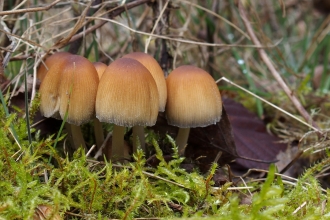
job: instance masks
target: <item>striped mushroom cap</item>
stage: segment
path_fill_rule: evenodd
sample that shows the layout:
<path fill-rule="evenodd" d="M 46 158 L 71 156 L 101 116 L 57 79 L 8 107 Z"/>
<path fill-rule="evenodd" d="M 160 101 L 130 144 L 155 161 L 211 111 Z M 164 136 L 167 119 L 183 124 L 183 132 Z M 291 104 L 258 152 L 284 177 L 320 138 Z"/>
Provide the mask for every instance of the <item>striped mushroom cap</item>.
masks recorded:
<path fill-rule="evenodd" d="M 72 55 L 71 53 L 67 52 L 59 52 L 55 53 L 46 58 L 46 60 L 39 65 L 37 72 L 37 77 L 40 81 L 44 81 L 43 80 L 48 71 L 54 64 L 59 65 L 60 62 L 62 62 L 66 61 L 67 57 Z"/>
<path fill-rule="evenodd" d="M 167 92 L 166 83 L 163 71 L 159 64 L 152 56 L 142 52 L 134 52 L 123 56 L 125 57 L 134 59 L 138 61 L 146 67 L 149 71 L 153 77 L 156 83 L 159 96 L 159 111 L 163 112 L 165 109 L 166 102 L 167 98 Z"/>
<path fill-rule="evenodd" d="M 221 119 L 222 107 L 222 103 L 219 90 L 213 78 L 205 71 L 196 67 L 188 65 L 184 65 L 173 70 L 166 79 L 168 95 L 166 107 L 166 116 L 169 124 L 183 128 L 196 127 L 202 127 L 217 123 Z"/>
<path fill-rule="evenodd" d="M 96 100 L 96 117 L 102 122 L 113 123 L 122 126 L 133 126 L 137 125 L 144 126 L 151 126 L 155 124 L 158 113 L 159 101 L 157 87 L 153 78 L 149 71 L 140 63 L 134 59 L 126 58 L 120 58 L 110 64 L 104 72 L 100 80 Z"/>
<path fill-rule="evenodd" d="M 71 55 L 62 64 L 52 66 L 49 70 L 41 84 L 39 91 L 41 95 L 40 110 L 45 117 L 52 117 L 64 119 L 67 112 L 67 122 L 71 124 L 80 125 L 90 120 L 95 114 L 95 101 L 99 79 L 97 72 L 94 66 L 90 61 L 83 57 L 78 55 Z"/>

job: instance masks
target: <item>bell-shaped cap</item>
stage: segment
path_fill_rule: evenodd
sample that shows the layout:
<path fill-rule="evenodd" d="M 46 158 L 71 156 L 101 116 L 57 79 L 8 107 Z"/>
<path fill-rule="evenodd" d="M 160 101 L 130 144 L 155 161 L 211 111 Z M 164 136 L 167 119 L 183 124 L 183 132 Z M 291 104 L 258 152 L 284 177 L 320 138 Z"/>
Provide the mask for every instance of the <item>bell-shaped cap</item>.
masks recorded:
<path fill-rule="evenodd" d="M 162 69 L 157 61 L 151 55 L 141 52 L 132 52 L 134 53 L 126 54 L 124 57 L 135 59 L 145 66 L 149 71 L 153 77 L 156 83 L 159 96 L 159 111 L 162 112 L 166 109 L 165 108 L 167 97 L 167 92 L 166 83 L 163 70 Z"/>
<path fill-rule="evenodd" d="M 137 125 L 144 126 L 151 126 L 155 124 L 157 119 L 159 103 L 158 93 L 156 84 L 148 69 L 136 60 L 128 58 L 119 58 L 110 64 L 104 72 L 100 80 L 96 101 L 96 117 L 102 122 L 113 123 L 122 126 L 133 126 Z"/>
<path fill-rule="evenodd" d="M 89 121 L 95 114 L 95 102 L 98 84 L 99 81 L 97 72 L 94 66 L 90 61 L 83 57 L 78 55 L 71 55 L 62 64 L 52 66 L 49 70 L 41 84 L 39 92 L 41 96 L 40 109 L 41 113 L 46 117 L 54 117 L 58 118 L 58 114 L 62 120 L 67 117 L 66 121 L 71 124 L 80 125 Z"/>
<path fill-rule="evenodd" d="M 42 82 L 48 71 L 54 64 L 59 65 L 59 63 L 66 61 L 67 57 L 72 55 L 71 53 L 67 52 L 57 52 L 47 57 L 44 62 L 41 62 L 37 70 L 37 78 Z"/>
<path fill-rule="evenodd" d="M 166 79 L 168 94 L 166 108 L 166 115 L 168 124 L 183 128 L 196 127 L 204 127 L 216 123 L 221 119 L 222 107 L 222 102 L 219 90 L 213 78 L 205 71 L 197 67 L 188 65 L 184 65 L 173 70 Z"/>

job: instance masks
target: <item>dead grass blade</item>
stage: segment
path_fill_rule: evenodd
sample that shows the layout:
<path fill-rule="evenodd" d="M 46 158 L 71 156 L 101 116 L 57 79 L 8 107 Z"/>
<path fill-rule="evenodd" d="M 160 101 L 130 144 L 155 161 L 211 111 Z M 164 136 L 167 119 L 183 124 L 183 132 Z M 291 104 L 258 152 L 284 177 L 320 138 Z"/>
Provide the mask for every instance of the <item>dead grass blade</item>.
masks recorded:
<path fill-rule="evenodd" d="M 261 58 L 272 74 L 273 76 L 280 85 L 295 107 L 302 116 L 307 122 L 312 124 L 312 125 L 319 133 L 321 136 L 321 131 L 317 125 L 313 120 L 309 114 L 304 108 L 298 99 L 294 94 L 293 92 L 287 85 L 283 79 L 277 71 L 267 54 L 264 49 L 260 48 L 258 52 Z M 248 20 L 246 12 L 240 1 L 238 3 L 239 12 L 249 35 L 250 35 L 252 42 L 257 46 L 261 46 L 261 44 L 259 40 L 254 32 L 252 27 L 249 21 Z"/>
<path fill-rule="evenodd" d="M 190 44 L 203 46 L 218 47 L 232 47 L 251 48 L 269 48 L 276 47 L 277 43 L 273 45 L 266 46 L 260 45 L 247 45 L 231 44 L 227 44 L 209 43 L 196 41 L 178 38 L 170 37 L 161 35 L 153 34 L 141 31 L 136 30 L 126 25 L 114 20 L 105 18 L 97 17 L 86 17 L 91 19 L 107 21 L 118 25 L 123 27 L 135 33 L 143 35 L 155 37 L 157 38 L 169 40 L 178 42 Z"/>
<path fill-rule="evenodd" d="M 205 11 L 210 14 L 216 17 L 225 22 L 234 28 L 246 38 L 250 40 L 250 38 L 244 31 L 228 20 L 214 12 L 197 4 L 193 3 L 190 1 L 182 0 L 178 0 L 181 2 L 185 2 L 183 3 L 189 4 L 195 7 Z"/>

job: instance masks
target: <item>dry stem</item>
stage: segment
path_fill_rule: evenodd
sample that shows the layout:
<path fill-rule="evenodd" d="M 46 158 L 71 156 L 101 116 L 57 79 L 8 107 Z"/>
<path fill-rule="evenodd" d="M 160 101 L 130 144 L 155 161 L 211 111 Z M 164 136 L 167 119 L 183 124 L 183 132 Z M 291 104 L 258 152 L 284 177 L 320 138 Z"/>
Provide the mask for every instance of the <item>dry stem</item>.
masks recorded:
<path fill-rule="evenodd" d="M 267 55 L 264 49 L 260 48 L 261 44 L 259 40 L 255 34 L 251 25 L 247 18 L 247 16 L 244 8 L 243 7 L 241 2 L 239 0 L 238 4 L 239 12 L 249 35 L 250 36 L 253 43 L 258 47 L 259 47 L 258 52 L 261 58 L 268 68 L 269 69 L 273 76 L 280 85 L 295 107 L 306 121 L 309 123 L 311 123 L 314 128 L 316 128 L 319 133 L 321 133 L 318 126 L 316 124 L 297 98 L 294 94 L 294 92 L 289 88 L 275 68 L 270 59 Z"/>
<path fill-rule="evenodd" d="M 5 11 L 0 12 L 0 16 L 6 15 L 17 14 L 33 12 L 39 11 L 43 11 L 48 10 L 55 5 L 61 1 L 63 0 L 57 0 L 47 6 L 43 7 L 30 8 L 24 9 L 19 9 L 15 10 Z"/>

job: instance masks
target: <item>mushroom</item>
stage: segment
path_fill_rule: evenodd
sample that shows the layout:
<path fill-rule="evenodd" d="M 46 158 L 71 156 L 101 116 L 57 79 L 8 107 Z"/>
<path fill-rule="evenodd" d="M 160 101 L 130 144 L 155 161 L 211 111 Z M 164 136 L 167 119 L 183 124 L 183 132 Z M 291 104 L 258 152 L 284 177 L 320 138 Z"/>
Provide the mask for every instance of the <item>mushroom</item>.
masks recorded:
<path fill-rule="evenodd" d="M 95 114 L 95 101 L 98 84 L 99 81 L 97 71 L 91 62 L 82 56 L 76 55 L 71 55 L 66 57 L 66 61 L 55 65 L 52 65 L 43 80 L 39 90 L 41 98 L 40 105 L 40 112 L 46 117 L 54 117 L 58 119 L 66 120 L 66 126 L 71 137 L 70 139 L 73 147 L 77 149 L 80 145 L 86 148 L 82 133 L 81 132 L 80 125 L 89 121 Z"/>
<path fill-rule="evenodd" d="M 134 53 L 127 54 L 122 57 L 127 58 L 131 58 L 137 60 L 147 68 L 153 77 L 156 83 L 159 96 L 159 111 L 164 113 L 166 104 L 167 96 L 167 92 L 166 81 L 164 75 L 164 73 L 158 62 L 151 55 L 141 52 L 132 52 Z"/>
<path fill-rule="evenodd" d="M 153 77 L 156 83 L 159 97 L 159 111 L 164 113 L 167 97 L 167 92 L 166 83 L 163 71 L 159 64 L 151 55 L 141 52 L 132 52 L 134 53 L 127 54 L 123 57 L 135 59 L 145 66 L 149 71 Z M 133 129 L 133 137 L 139 137 L 139 139 L 140 145 L 143 150 L 145 150 L 145 142 L 144 127 L 142 126 L 134 126 Z M 133 139 L 133 152 L 136 152 L 137 148 L 137 140 Z"/>
<path fill-rule="evenodd" d="M 120 158 L 125 157 L 124 148 L 124 139 L 125 127 L 137 126 L 151 126 L 155 124 L 157 119 L 159 104 L 159 100 L 156 83 L 148 70 L 140 63 L 134 59 L 126 58 L 119 58 L 110 64 L 104 72 L 100 80 L 96 100 L 96 117 L 102 122 L 113 123 L 114 125 L 112 139 L 112 150 L 105 155 L 110 159 L 115 157 Z"/>
<path fill-rule="evenodd" d="M 187 143 L 191 126 L 192 127 L 204 127 L 216 123 L 221 119 L 222 107 L 220 92 L 213 78 L 205 71 L 197 67 L 188 65 L 184 65 L 173 70 L 166 79 L 168 95 L 167 98 L 166 111 L 165 111 L 168 123 L 168 124 L 180 127 L 176 139 L 176 143 L 178 147 L 180 154 L 184 156 L 184 149 Z"/>
<path fill-rule="evenodd" d="M 62 62 L 66 61 L 67 57 L 72 55 L 71 53 L 67 52 L 57 52 L 47 57 L 43 63 L 42 61 L 38 68 L 37 73 L 37 78 L 42 82 L 48 71 L 54 64 L 59 65 L 60 62 Z"/>
<path fill-rule="evenodd" d="M 95 117 L 94 120 L 94 132 L 96 141 L 96 145 L 98 149 L 101 147 L 104 141 L 104 135 L 102 125 L 100 121 Z M 94 62 L 93 64 L 98 74 L 99 79 L 100 79 L 104 72 L 107 67 L 107 65 L 101 62 Z"/>

